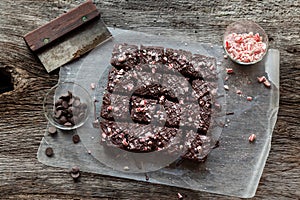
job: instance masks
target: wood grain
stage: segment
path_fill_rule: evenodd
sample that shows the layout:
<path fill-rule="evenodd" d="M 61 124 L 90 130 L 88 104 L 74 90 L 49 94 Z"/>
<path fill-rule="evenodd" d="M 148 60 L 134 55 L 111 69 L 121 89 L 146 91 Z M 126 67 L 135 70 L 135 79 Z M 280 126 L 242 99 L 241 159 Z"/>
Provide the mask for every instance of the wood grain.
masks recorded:
<path fill-rule="evenodd" d="M 83 1 L 57 0 L 20 0 L 16 1 L 2 0 L 0 4 L 0 12 L 2 16 L 0 20 L 0 68 L 6 69 L 13 77 L 14 90 L 0 95 L 0 199 L 150 199 L 176 199 L 179 192 L 188 199 L 229 199 L 229 197 L 201 192 L 197 192 L 178 188 L 156 185 L 86 173 L 83 173 L 80 182 L 74 183 L 66 170 L 46 166 L 38 162 L 36 158 L 36 153 L 47 123 L 42 112 L 43 94 L 58 81 L 58 70 L 49 74 L 31 53 L 22 39 L 23 35 L 53 19 Z M 138 0 L 96 0 L 95 2 L 102 15 L 103 19 L 108 26 L 147 32 L 157 34 L 172 36 L 175 31 L 193 40 L 221 44 L 223 31 L 228 24 L 238 19 L 251 19 L 259 23 L 266 31 L 270 39 L 270 47 L 279 49 L 281 54 L 280 69 L 280 106 L 277 123 L 273 134 L 271 151 L 261 179 L 255 199 L 299 199 L 300 177 L 300 130 L 299 125 L 300 117 L 300 29 L 300 1 L 243 1 L 237 0 L 225 1 L 205 0 L 201 1 L 187 0 L 148 1 Z"/>

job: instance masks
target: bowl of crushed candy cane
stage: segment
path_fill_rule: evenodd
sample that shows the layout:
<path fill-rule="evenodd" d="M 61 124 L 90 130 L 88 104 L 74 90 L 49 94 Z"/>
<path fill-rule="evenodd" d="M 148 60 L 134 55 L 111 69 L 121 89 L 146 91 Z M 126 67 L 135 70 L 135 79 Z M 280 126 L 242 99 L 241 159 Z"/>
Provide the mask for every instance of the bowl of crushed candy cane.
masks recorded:
<path fill-rule="evenodd" d="M 239 64 L 244 65 L 251 65 L 256 63 L 262 60 L 266 54 L 268 50 L 268 39 L 267 35 L 263 29 L 256 23 L 252 21 L 246 20 L 240 20 L 229 25 L 226 29 L 224 34 L 223 43 L 224 48 L 227 55 L 231 60 Z"/>

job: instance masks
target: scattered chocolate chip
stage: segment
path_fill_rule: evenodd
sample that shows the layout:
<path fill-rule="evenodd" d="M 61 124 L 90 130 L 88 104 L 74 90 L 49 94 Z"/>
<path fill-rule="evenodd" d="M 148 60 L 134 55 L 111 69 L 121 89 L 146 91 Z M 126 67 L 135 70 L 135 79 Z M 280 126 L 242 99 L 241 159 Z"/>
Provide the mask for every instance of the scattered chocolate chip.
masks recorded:
<path fill-rule="evenodd" d="M 80 177 L 81 173 L 80 175 L 80 171 L 79 167 L 75 166 L 73 167 L 72 168 L 70 172 L 71 176 L 74 180 L 76 180 Z"/>
<path fill-rule="evenodd" d="M 45 151 L 45 154 L 49 157 L 53 156 L 53 152 L 54 153 L 52 148 L 51 147 L 47 147 Z"/>
<path fill-rule="evenodd" d="M 145 177 L 146 181 L 149 181 L 149 175 L 148 177 L 147 173 L 145 173 Z"/>
<path fill-rule="evenodd" d="M 76 174 L 72 173 L 71 172 L 71 177 L 74 179 L 78 179 L 80 177 L 80 173 L 74 173 Z"/>
<path fill-rule="evenodd" d="M 57 131 L 56 127 L 52 126 L 49 126 L 48 131 L 49 134 L 52 135 L 56 134 L 57 132 Z"/>
<path fill-rule="evenodd" d="M 80 168 L 78 166 L 74 166 L 73 168 L 72 166 L 71 173 L 77 174 L 76 173 L 80 172 Z"/>
<path fill-rule="evenodd" d="M 80 138 L 78 134 L 76 134 L 72 136 L 72 140 L 75 144 L 79 142 L 80 140 Z"/>

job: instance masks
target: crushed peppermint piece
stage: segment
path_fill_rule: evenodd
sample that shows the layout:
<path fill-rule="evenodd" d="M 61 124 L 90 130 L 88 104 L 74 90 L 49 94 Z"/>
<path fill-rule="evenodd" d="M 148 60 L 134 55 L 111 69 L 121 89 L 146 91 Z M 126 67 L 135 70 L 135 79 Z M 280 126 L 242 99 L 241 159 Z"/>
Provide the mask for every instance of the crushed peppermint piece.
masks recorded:
<path fill-rule="evenodd" d="M 251 96 L 247 96 L 247 101 L 252 101 L 253 98 Z"/>
<path fill-rule="evenodd" d="M 237 90 L 236 93 L 238 94 L 242 94 L 242 91 L 241 90 Z"/>
<path fill-rule="evenodd" d="M 255 134 L 251 134 L 248 139 L 249 139 L 250 144 L 251 143 L 255 141 L 256 139 L 256 135 Z"/>
<path fill-rule="evenodd" d="M 90 86 L 92 90 L 94 90 L 96 86 L 96 84 L 95 83 L 91 83 Z"/>
<path fill-rule="evenodd" d="M 229 90 L 229 86 L 228 85 L 224 85 L 224 89 L 227 90 Z"/>
<path fill-rule="evenodd" d="M 271 86 L 270 82 L 267 80 L 266 80 L 262 83 L 268 88 L 272 87 Z"/>
<path fill-rule="evenodd" d="M 257 77 L 259 83 L 262 83 L 266 81 L 266 77 L 264 76 L 260 76 L 262 77 Z"/>
<path fill-rule="evenodd" d="M 231 74 L 234 73 L 234 72 L 232 68 L 226 68 L 226 72 L 227 74 Z"/>
<path fill-rule="evenodd" d="M 177 193 L 178 199 L 183 199 L 183 196 L 179 193 Z"/>

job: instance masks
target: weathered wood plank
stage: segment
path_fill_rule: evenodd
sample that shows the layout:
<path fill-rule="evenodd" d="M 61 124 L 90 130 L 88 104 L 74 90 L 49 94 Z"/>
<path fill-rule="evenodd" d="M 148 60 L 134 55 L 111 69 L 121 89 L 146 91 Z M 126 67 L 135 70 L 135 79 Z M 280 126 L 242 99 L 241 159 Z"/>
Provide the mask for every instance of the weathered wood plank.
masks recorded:
<path fill-rule="evenodd" d="M 177 192 L 187 196 L 187 199 L 224 199 L 223 196 L 170 187 L 137 182 L 87 173 L 83 173 L 80 182 L 74 183 L 66 170 L 44 166 L 36 160 L 36 153 L 47 123 L 43 116 L 42 109 L 43 94 L 58 81 L 58 71 L 48 74 L 43 67 L 30 52 L 21 36 L 42 25 L 83 1 L 23 0 L 16 1 L 2 0 L 0 4 L 0 12 L 2 16 L 0 20 L 0 68 L 5 68 L 13 75 L 14 90 L 0 95 L 0 196 L 4 199 L 10 198 L 15 199 L 94 199 L 98 198 L 109 199 L 117 198 L 122 199 L 177 199 Z M 238 19 L 245 18 L 254 20 L 264 27 L 271 40 L 270 47 L 279 49 L 281 54 L 280 70 L 281 88 L 280 108 L 277 123 L 273 135 L 271 151 L 256 195 L 256 199 L 293 199 L 300 196 L 300 157 L 299 150 L 300 133 L 299 122 L 300 110 L 299 106 L 300 100 L 300 38 L 299 34 L 300 20 L 300 3 L 296 1 L 220 1 L 170 0 L 166 1 L 118 0 L 96 0 L 95 2 L 108 26 L 113 26 L 126 29 L 132 29 L 157 34 L 172 36 L 175 31 L 194 40 L 221 44 L 222 34 L 226 26 L 231 22 Z"/>

